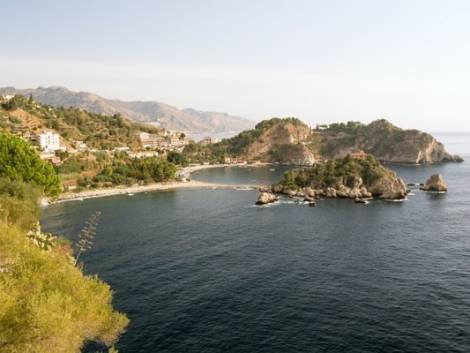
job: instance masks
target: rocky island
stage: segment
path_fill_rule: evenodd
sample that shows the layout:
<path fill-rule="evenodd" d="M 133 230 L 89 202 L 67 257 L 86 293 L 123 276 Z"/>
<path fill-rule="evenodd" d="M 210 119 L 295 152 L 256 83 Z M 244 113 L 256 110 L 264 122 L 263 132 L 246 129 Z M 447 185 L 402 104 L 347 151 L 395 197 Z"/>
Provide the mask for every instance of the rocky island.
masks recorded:
<path fill-rule="evenodd" d="M 312 202 L 317 197 L 336 198 L 345 198 L 360 201 L 372 198 L 391 200 L 401 200 L 405 198 L 408 192 L 404 181 L 392 171 L 379 163 L 371 154 L 359 159 L 349 155 L 341 159 L 333 159 L 316 163 L 314 166 L 287 171 L 281 181 L 271 187 L 272 196 L 266 195 L 267 191 L 263 190 L 258 199 L 258 204 L 274 202 L 276 194 L 282 194 L 292 197 L 302 197 L 305 201 Z"/>
<path fill-rule="evenodd" d="M 441 174 L 432 174 L 426 181 L 424 185 L 420 189 L 423 191 L 445 192 L 447 191 L 447 185 L 444 180 Z"/>

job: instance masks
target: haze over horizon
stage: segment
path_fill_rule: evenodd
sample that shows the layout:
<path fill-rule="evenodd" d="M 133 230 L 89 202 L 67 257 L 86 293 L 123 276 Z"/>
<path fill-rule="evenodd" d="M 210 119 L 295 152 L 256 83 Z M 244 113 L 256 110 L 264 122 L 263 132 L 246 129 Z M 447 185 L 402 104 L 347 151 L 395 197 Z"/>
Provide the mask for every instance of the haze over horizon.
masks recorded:
<path fill-rule="evenodd" d="M 152 100 L 194 109 L 226 112 L 256 121 L 273 116 L 295 116 L 311 124 L 353 120 L 368 122 L 384 116 L 400 127 L 422 129 L 428 131 L 470 131 L 470 113 L 468 84 L 470 77 L 470 50 L 468 46 L 470 5 L 463 1 L 440 2 L 434 1 L 397 1 L 392 3 L 383 1 L 333 1 L 329 2 L 311 1 L 239 1 L 232 3 L 209 1 L 99 1 L 64 2 L 52 1 L 35 2 L 21 0 L 2 4 L 4 27 L 11 29 L 10 35 L 3 36 L 0 58 L 0 86 L 13 86 L 17 88 L 34 88 L 38 86 L 63 86 L 75 91 L 88 91 L 104 97 L 125 100 Z"/>

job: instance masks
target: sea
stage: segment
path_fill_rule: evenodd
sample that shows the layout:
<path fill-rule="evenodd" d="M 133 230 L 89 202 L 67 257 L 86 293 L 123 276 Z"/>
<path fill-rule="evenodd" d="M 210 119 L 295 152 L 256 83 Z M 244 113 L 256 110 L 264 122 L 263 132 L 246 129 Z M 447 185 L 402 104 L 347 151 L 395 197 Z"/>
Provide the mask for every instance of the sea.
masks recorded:
<path fill-rule="evenodd" d="M 113 287 L 115 308 L 130 317 L 130 325 L 117 344 L 120 353 L 204 353 L 367 352 L 417 352 L 421 353 L 470 352 L 470 134 L 436 134 L 451 153 L 460 154 L 466 162 L 421 166 L 390 165 L 408 183 L 421 183 L 433 173 L 442 173 L 450 190 L 444 194 L 413 191 L 404 202 L 373 201 L 366 205 L 346 200 L 320 200 L 314 208 L 286 199 L 269 206 L 255 206 L 257 193 L 252 190 L 175 190 L 116 196 L 55 204 L 43 210 L 41 223 L 45 231 L 61 234 L 73 241 L 88 218 L 96 211 L 102 212 L 93 248 L 82 257 L 86 274 L 96 274 Z M 235 184 L 277 182 L 287 168 L 266 166 L 254 168 L 225 168 L 204 170 L 194 175 L 194 179 Z"/>

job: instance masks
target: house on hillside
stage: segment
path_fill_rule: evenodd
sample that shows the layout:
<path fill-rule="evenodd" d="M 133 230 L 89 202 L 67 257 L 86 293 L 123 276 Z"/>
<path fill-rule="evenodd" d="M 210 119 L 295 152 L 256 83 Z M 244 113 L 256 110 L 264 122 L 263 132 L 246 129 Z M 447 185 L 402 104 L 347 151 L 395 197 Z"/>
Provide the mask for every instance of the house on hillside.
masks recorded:
<path fill-rule="evenodd" d="M 365 160 L 367 158 L 368 154 L 362 150 L 357 150 L 359 151 L 355 151 L 349 154 L 351 158 L 356 159 Z"/>
<path fill-rule="evenodd" d="M 7 102 L 7 101 L 11 100 L 14 96 L 14 95 L 9 94 L 5 94 L 1 96 L 3 100 Z"/>
<path fill-rule="evenodd" d="M 62 150 L 63 149 L 60 144 L 60 135 L 51 131 L 43 131 L 39 136 L 39 143 L 41 151 L 42 151 L 47 154 L 52 153 L 53 153 L 58 150 Z"/>
<path fill-rule="evenodd" d="M 188 142 L 185 137 L 182 133 L 174 132 L 170 132 L 166 131 L 164 135 L 152 134 L 145 132 L 138 132 L 137 135 L 139 143 L 142 149 L 156 149 L 164 151 L 171 150 L 181 150 Z"/>
<path fill-rule="evenodd" d="M 77 140 L 74 145 L 75 145 L 75 149 L 81 152 L 88 150 L 88 147 L 85 142 Z"/>
<path fill-rule="evenodd" d="M 199 144 L 204 145 L 208 145 L 213 144 L 219 142 L 219 140 L 211 137 L 209 136 L 207 137 L 206 137 L 199 142 Z"/>

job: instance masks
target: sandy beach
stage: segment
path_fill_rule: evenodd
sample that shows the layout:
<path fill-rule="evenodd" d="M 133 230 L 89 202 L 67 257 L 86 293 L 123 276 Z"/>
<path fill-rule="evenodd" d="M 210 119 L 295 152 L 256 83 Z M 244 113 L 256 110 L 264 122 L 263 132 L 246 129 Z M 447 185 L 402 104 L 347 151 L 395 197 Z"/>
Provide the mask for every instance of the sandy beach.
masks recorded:
<path fill-rule="evenodd" d="M 192 180 L 186 181 L 177 181 L 147 184 L 147 185 L 118 186 L 107 188 L 90 189 L 78 192 L 69 191 L 62 194 L 54 201 L 44 199 L 43 205 L 93 198 L 104 197 L 116 195 L 131 194 L 146 192 L 179 189 L 189 189 L 193 188 L 206 189 L 238 189 L 251 188 L 256 189 L 260 185 L 239 185 L 215 183 L 211 183 Z M 178 176 L 182 178 L 189 178 L 191 174 L 197 171 L 205 169 L 225 167 L 232 167 L 243 166 L 236 164 L 219 164 L 215 165 L 199 165 L 186 167 L 178 171 Z"/>

